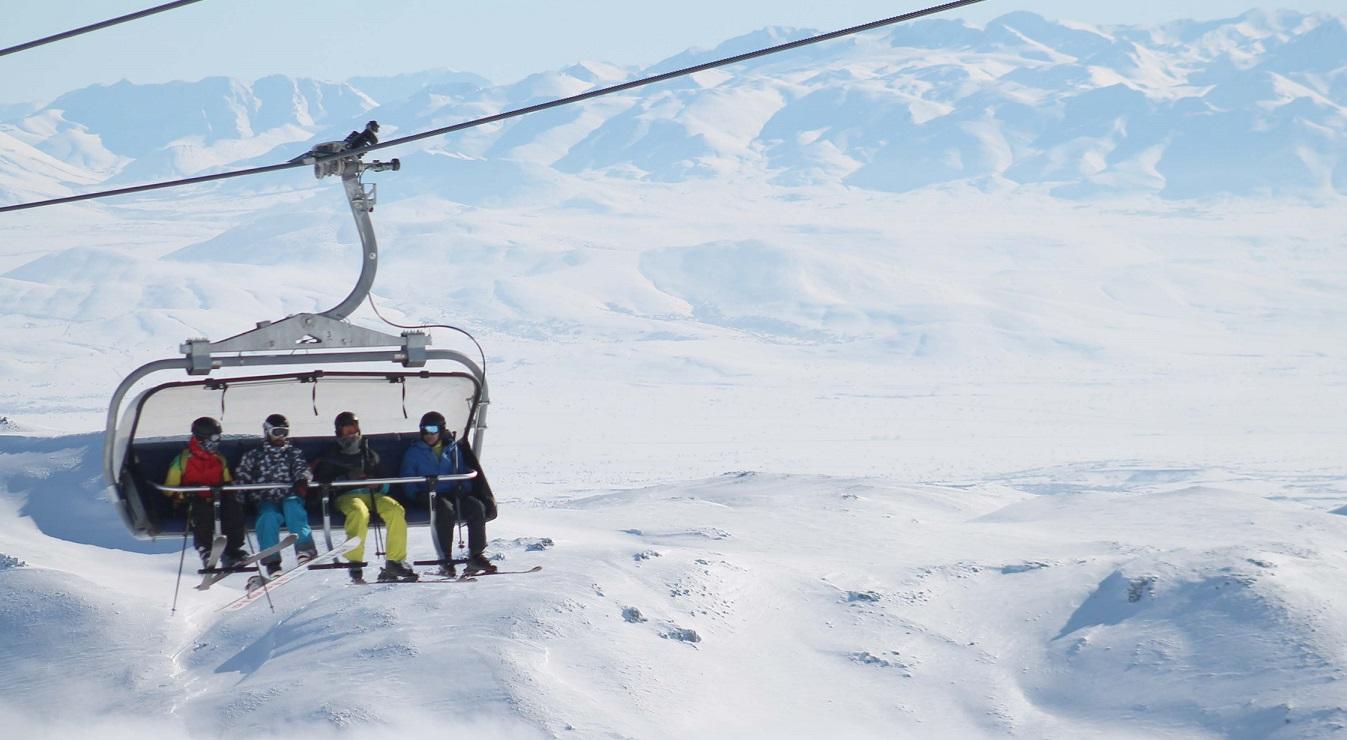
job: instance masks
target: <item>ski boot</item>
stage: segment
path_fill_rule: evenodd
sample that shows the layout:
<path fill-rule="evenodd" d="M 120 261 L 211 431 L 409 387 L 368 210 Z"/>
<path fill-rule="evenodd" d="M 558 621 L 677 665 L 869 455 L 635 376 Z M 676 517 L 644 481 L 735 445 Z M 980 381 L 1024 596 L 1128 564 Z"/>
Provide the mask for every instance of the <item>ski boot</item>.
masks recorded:
<path fill-rule="evenodd" d="M 247 557 L 247 553 L 242 550 L 227 550 L 222 554 L 219 565 L 222 570 L 229 570 L 234 568 L 243 560 Z"/>
<path fill-rule="evenodd" d="M 464 568 L 464 577 L 483 573 L 488 574 L 496 572 L 498 568 L 488 560 L 484 553 L 477 553 L 469 558 L 467 563 Z"/>
<path fill-rule="evenodd" d="M 363 576 L 363 568 L 357 567 L 349 568 L 350 581 L 354 584 L 365 584 L 366 582 Z"/>
<path fill-rule="evenodd" d="M 317 554 L 316 550 L 302 550 L 297 553 L 297 566 L 303 566 L 318 555 Z"/>
<path fill-rule="evenodd" d="M 418 580 L 418 575 L 409 567 L 404 562 L 390 560 L 386 562 L 386 566 L 379 571 L 378 578 L 378 582 L 408 582 Z"/>
<path fill-rule="evenodd" d="M 449 578 L 453 578 L 457 576 L 456 568 L 452 562 L 445 562 L 439 566 L 437 573 L 438 576 Z"/>
<path fill-rule="evenodd" d="M 263 569 L 265 570 L 266 576 L 260 573 L 250 576 L 246 585 L 246 591 L 251 592 L 262 587 L 280 573 L 282 569 L 281 561 L 277 560 L 263 563 Z"/>

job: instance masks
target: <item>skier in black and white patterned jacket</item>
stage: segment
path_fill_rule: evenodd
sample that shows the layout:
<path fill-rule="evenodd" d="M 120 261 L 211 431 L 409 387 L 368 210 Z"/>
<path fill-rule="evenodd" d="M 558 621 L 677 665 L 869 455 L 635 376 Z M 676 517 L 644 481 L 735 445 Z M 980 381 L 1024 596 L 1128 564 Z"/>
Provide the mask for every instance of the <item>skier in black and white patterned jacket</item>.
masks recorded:
<path fill-rule="evenodd" d="M 278 544 L 280 524 L 284 521 L 286 528 L 298 538 L 294 545 L 299 564 L 305 563 L 317 554 L 304 502 L 312 475 L 301 450 L 289 443 L 289 422 L 283 414 L 270 414 L 263 423 L 264 445 L 246 453 L 236 468 L 235 477 L 241 483 L 284 483 L 288 485 L 254 493 L 259 504 L 256 530 L 260 550 Z M 281 570 L 281 555 L 277 553 L 263 560 L 268 576 Z"/>

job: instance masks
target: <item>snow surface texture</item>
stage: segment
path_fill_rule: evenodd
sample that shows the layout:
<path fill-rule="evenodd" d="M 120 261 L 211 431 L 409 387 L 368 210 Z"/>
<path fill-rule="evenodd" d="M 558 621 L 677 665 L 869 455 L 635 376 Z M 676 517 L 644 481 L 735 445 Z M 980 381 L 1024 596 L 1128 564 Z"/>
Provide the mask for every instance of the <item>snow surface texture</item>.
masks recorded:
<path fill-rule="evenodd" d="M 345 588 L 340 575 L 311 574 L 240 615 L 215 615 L 242 583 L 183 594 L 178 617 L 168 617 L 179 541 L 131 541 L 103 499 L 99 436 L 107 399 L 124 374 L 195 336 L 228 337 L 261 320 L 334 306 L 355 279 L 357 239 L 338 187 L 299 171 L 220 186 L 5 215 L 0 229 L 0 720 L 20 735 L 162 736 L 433 735 L 449 729 L 517 737 L 1326 736 L 1345 731 L 1347 486 L 1342 444 L 1347 407 L 1347 221 L 1343 214 L 1347 49 L 1342 18 L 1256 11 L 1231 21 L 1096 29 L 1017 12 L 979 29 L 948 20 L 923 23 L 398 150 L 404 170 L 377 176 L 382 260 L 374 297 L 394 321 L 456 323 L 474 331 L 487 350 L 493 400 L 484 458 L 503 512 L 489 530 L 503 567 L 545 566 L 544 572 L 465 584 Z M 5 202 L 283 160 L 377 118 L 388 137 L 622 80 L 638 71 L 588 62 L 502 86 L 450 71 L 331 83 L 279 78 L 86 88 L 0 124 L 0 194 Z M 771 29 L 655 65 L 661 71 L 804 33 Z M 413 557 L 429 557 L 428 533 L 415 531 Z M 476 351 L 439 330 L 434 345 Z"/>
<path fill-rule="evenodd" d="M 953 737 L 1014 734 L 1029 737 L 1304 737 L 1333 735 L 1347 729 L 1342 690 L 1347 656 L 1347 592 L 1336 585 L 1346 564 L 1347 519 L 1325 513 L 1322 493 L 1216 471 L 1073 467 L 960 486 L 916 485 L 876 479 L 741 473 L 652 487 L 505 498 L 490 547 L 504 569 L 544 564 L 543 572 L 459 583 L 345 587 L 343 574 L 312 574 L 275 593 L 275 614 L 263 603 L 224 617 L 212 611 L 238 594 L 238 583 L 184 596 L 179 617 L 167 618 L 177 543 L 161 541 L 158 555 L 130 553 L 113 536 L 98 547 L 49 536 L 17 510 L 55 489 L 30 482 L 33 455 L 96 460 L 96 442 L 0 440 L 0 505 L 6 516 L 0 551 L 23 554 L 29 566 L 0 569 L 1 718 L 40 735 L 91 728 L 95 735 L 290 736 L 351 732 L 377 737 L 471 731 L 511 737 Z M 72 518 L 92 532 L 120 531 L 108 506 Z M 1029 492 L 1042 478 L 1093 482 L 1078 491 Z M 99 497 L 93 481 L 59 490 L 75 502 Z M 430 554 L 426 531 L 413 537 L 413 553 Z"/>

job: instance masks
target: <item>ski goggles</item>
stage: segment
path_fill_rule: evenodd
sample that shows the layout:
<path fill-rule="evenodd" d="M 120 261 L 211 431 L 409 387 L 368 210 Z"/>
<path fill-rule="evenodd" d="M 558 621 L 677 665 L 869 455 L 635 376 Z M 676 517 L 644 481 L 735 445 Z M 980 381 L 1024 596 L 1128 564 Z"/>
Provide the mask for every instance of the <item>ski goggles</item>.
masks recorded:
<path fill-rule="evenodd" d="M 273 425 L 264 421 L 263 426 L 264 432 L 267 437 L 280 438 L 284 438 L 288 436 L 290 432 L 289 427 L 282 425 Z"/>
<path fill-rule="evenodd" d="M 426 425 L 421 425 L 420 430 L 421 434 L 425 435 L 442 433 L 442 426 L 435 424 L 430 424 Z"/>

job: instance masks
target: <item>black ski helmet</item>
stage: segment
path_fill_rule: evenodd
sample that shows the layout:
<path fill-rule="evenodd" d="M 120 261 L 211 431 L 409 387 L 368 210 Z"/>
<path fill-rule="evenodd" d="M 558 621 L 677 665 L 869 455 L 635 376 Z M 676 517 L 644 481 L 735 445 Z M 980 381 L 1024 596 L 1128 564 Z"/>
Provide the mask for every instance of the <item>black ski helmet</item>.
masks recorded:
<path fill-rule="evenodd" d="M 420 427 L 424 427 L 428 425 L 438 425 L 443 432 L 446 425 L 445 417 L 440 413 L 436 411 L 429 411 L 422 415 L 419 423 Z"/>
<path fill-rule="evenodd" d="M 346 426 L 355 425 L 359 430 L 359 420 L 354 412 L 347 411 L 343 411 L 336 416 L 334 420 L 334 433 L 339 434 L 341 429 Z"/>
<path fill-rule="evenodd" d="M 191 432 L 194 437 L 205 440 L 213 436 L 222 434 L 222 427 L 219 421 L 211 417 L 199 417 L 191 424 Z"/>

